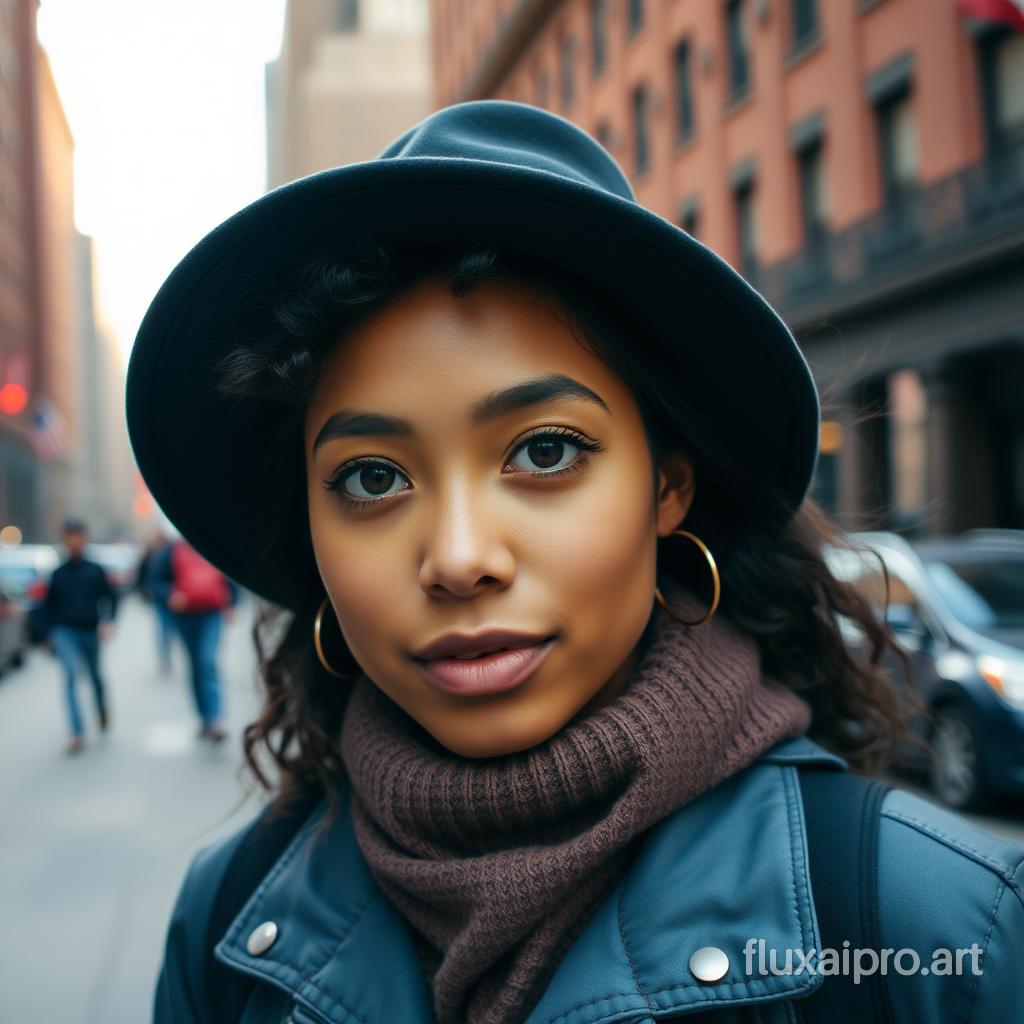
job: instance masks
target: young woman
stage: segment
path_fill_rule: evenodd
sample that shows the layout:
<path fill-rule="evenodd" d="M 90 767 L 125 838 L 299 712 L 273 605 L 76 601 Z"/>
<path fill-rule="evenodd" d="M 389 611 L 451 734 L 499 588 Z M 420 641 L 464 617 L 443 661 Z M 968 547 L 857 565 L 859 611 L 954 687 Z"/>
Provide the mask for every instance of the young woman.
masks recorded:
<path fill-rule="evenodd" d="M 441 109 L 394 142 L 379 159 L 306 178 L 269 194 L 210 233 L 171 274 L 144 320 L 129 366 L 128 423 L 140 469 L 164 511 L 204 556 L 269 602 L 255 630 L 267 703 L 244 737 L 247 760 L 279 812 L 198 854 L 177 898 L 156 996 L 156 1021 L 594 1024 L 684 1019 L 779 1024 L 800 1020 L 1009 1021 L 1024 1007 L 1024 850 L 904 792 L 859 785 L 896 748 L 910 708 L 878 666 L 892 639 L 861 596 L 831 576 L 821 555 L 833 529 L 807 494 L 815 466 L 820 412 L 813 379 L 790 333 L 765 300 L 704 245 L 637 204 L 618 166 L 594 140 L 561 118 L 521 104 L 482 100 Z M 847 648 L 841 621 L 861 630 L 865 654 Z"/>

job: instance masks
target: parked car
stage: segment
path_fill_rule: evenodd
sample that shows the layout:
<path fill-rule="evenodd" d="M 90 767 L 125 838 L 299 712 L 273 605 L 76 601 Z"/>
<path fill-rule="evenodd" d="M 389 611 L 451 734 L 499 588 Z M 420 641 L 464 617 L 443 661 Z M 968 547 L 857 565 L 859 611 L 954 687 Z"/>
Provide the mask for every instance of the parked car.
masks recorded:
<path fill-rule="evenodd" d="M 892 533 L 866 532 L 848 535 L 859 552 L 830 547 L 825 554 L 834 575 L 855 584 L 881 616 L 885 607 L 885 583 L 879 556 L 890 574 L 887 621 L 910 658 L 915 685 L 930 715 L 912 722 L 913 730 L 931 742 L 935 753 L 934 764 L 916 747 L 905 750 L 905 768 L 926 772 L 935 794 L 954 809 L 979 808 L 997 794 L 1024 794 L 1024 531 L 980 530 L 949 537 L 908 540 Z M 905 679 L 899 659 L 889 654 L 883 664 L 899 680 Z M 857 631 L 847 622 L 851 641 L 858 642 Z"/>
<path fill-rule="evenodd" d="M 0 545 L 0 646 L 0 670 L 10 665 L 20 665 L 28 645 L 41 643 L 44 638 L 45 627 L 41 619 L 41 607 L 51 573 L 60 560 L 57 550 L 52 545 L 34 544 Z"/>
<path fill-rule="evenodd" d="M 20 667 L 23 663 L 29 644 L 27 616 L 25 610 L 4 594 L 0 592 L 0 677 L 9 669 Z"/>

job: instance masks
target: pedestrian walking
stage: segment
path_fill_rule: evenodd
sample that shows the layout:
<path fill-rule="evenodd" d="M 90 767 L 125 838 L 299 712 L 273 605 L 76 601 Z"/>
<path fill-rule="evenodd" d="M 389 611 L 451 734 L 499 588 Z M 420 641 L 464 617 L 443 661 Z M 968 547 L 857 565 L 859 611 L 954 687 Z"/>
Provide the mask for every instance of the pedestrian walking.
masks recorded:
<path fill-rule="evenodd" d="M 156 631 L 156 645 L 159 674 L 166 675 L 170 673 L 172 665 L 171 651 L 174 638 L 178 632 L 174 619 L 174 615 L 165 602 L 156 598 L 156 583 L 155 576 L 158 566 L 158 560 L 156 556 L 168 546 L 171 541 L 161 529 L 152 533 L 137 567 L 136 572 L 135 588 L 144 601 L 152 607 Z"/>
<path fill-rule="evenodd" d="M 155 1001 L 156 1024 L 295 1021 L 430 1024 L 937 1022 L 1007 1023 L 1024 1007 L 1024 849 L 872 775 L 904 740 L 915 705 L 883 669 L 883 655 L 909 666 L 905 651 L 858 590 L 831 573 L 823 548 L 843 543 L 811 493 L 822 421 L 814 379 L 794 337 L 766 300 L 711 249 L 637 203 L 627 177 L 602 145 L 564 118 L 524 103 L 483 99 L 437 109 L 372 159 L 297 180 L 262 197 L 202 239 L 176 267 L 147 312 L 132 350 L 127 389 L 128 427 L 140 470 L 157 502 L 211 563 L 265 600 L 255 631 L 266 703 L 243 740 L 248 766 L 271 794 L 269 814 L 195 856 L 172 914 Z M 833 954 L 916 952 L 925 970 L 842 971 Z M 956 948 L 961 969 L 933 970 L 936 947 Z M 851 628 L 863 634 L 870 658 L 846 646 Z"/>
<path fill-rule="evenodd" d="M 88 539 L 86 523 L 78 518 L 68 518 L 63 525 L 62 538 L 67 554 L 66 560 L 53 571 L 44 600 L 43 619 L 47 626 L 47 643 L 59 661 L 63 671 L 70 738 L 67 747 L 67 753 L 79 753 L 84 747 L 84 723 L 76 691 L 79 664 L 84 665 L 91 684 L 100 732 L 107 732 L 110 722 L 109 705 L 105 683 L 100 668 L 100 640 L 111 636 L 119 599 L 103 568 L 84 556 Z"/>
<path fill-rule="evenodd" d="M 168 610 L 183 641 L 188 656 L 191 688 L 195 706 L 200 722 L 199 736 L 218 743 L 227 737 L 222 723 L 222 691 L 218 660 L 222 621 L 231 617 L 239 596 L 237 585 L 204 558 L 186 541 L 178 539 L 166 545 L 154 554 L 152 568 L 148 575 L 154 598 Z"/>

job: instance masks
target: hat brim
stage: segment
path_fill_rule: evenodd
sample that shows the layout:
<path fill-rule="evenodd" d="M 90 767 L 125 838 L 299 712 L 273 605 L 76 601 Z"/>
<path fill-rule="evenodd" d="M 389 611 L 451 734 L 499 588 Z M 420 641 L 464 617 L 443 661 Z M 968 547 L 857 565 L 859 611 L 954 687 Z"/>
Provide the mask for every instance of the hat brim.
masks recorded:
<path fill-rule="evenodd" d="M 153 300 L 136 337 L 128 366 L 126 408 L 129 436 L 139 469 L 159 507 L 197 550 L 245 588 L 286 607 L 295 600 L 280 571 L 256 557 L 266 526 L 254 512 L 266 503 L 268 483 L 257 458 L 278 425 L 264 407 L 227 397 L 214 389 L 213 366 L 234 343 L 251 309 L 270 305 L 303 262 L 322 250 L 343 254 L 347 246 L 369 241 L 385 246 L 478 241 L 531 251 L 589 280 L 631 312 L 692 385 L 686 399 L 721 428 L 723 441 L 740 465 L 796 508 L 807 492 L 817 460 L 819 405 L 813 377 L 788 328 L 768 302 L 712 250 L 648 209 L 610 193 L 549 172 L 475 160 L 424 157 L 353 164 L 312 175 L 268 193 L 208 233 L 173 270 Z"/>

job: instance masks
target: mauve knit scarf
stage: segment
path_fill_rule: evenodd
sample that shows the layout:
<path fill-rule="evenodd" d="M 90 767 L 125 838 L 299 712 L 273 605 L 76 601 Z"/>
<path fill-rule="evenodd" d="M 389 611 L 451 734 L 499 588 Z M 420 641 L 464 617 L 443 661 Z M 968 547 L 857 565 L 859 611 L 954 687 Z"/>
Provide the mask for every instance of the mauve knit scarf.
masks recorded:
<path fill-rule="evenodd" d="M 742 769 L 778 740 L 803 734 L 811 723 L 810 705 L 780 683 L 762 675 L 757 644 L 718 613 L 700 627 L 683 627 L 656 605 L 628 685 L 611 703 L 564 727 L 538 746 L 502 757 L 469 759 L 448 751 L 363 674 L 354 685 L 342 726 L 341 753 L 352 783 L 351 811 L 357 840 L 377 883 L 412 927 L 439 1024 L 522 1024 L 543 993 L 559 962 L 625 871 L 644 831 L 715 784 Z M 698 619 L 706 609 L 680 586 L 662 587 L 665 599 L 687 619 Z"/>

